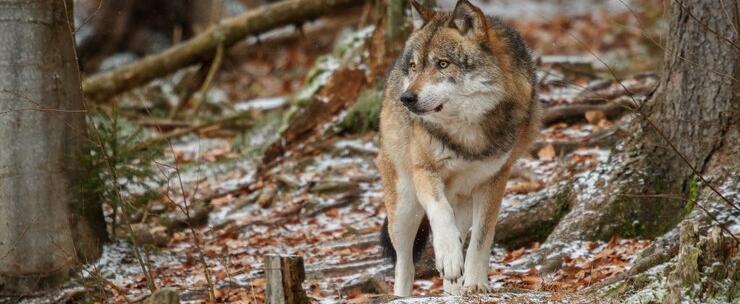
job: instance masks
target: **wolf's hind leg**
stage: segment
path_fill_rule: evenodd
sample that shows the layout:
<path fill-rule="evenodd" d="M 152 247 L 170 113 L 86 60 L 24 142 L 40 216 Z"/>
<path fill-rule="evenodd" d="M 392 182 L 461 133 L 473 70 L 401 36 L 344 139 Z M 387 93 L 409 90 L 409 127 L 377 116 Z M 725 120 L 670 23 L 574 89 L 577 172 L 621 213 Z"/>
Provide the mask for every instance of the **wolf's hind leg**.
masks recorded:
<path fill-rule="evenodd" d="M 395 206 L 394 212 L 389 212 L 389 234 L 396 253 L 394 292 L 395 296 L 410 296 L 412 290 L 415 271 L 413 257 L 413 244 L 422 219 L 424 215 L 424 211 L 419 204 L 416 199 L 412 184 L 410 179 L 401 177 L 397 181 L 396 186 L 397 200 Z"/>
<path fill-rule="evenodd" d="M 505 166 L 501 171 L 494 176 L 492 183 L 486 183 L 478 187 L 473 194 L 473 213 L 472 232 L 465 259 L 465 271 L 463 277 L 463 291 L 466 293 L 480 293 L 489 291 L 488 274 L 490 254 L 495 232 L 495 227 L 497 222 L 497 218 L 509 173 L 509 167 Z"/>

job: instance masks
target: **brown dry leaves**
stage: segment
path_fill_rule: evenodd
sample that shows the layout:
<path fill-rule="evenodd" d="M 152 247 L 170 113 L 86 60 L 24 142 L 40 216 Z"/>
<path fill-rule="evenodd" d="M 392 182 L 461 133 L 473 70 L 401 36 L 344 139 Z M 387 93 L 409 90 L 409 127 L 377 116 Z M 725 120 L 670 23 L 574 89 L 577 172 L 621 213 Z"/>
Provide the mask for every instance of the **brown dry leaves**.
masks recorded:
<path fill-rule="evenodd" d="M 552 160 L 556 157 L 556 152 L 554 146 L 551 144 L 549 144 L 544 147 L 538 151 L 537 155 L 540 160 L 544 160 L 547 161 Z"/>
<path fill-rule="evenodd" d="M 649 241 L 629 240 L 623 240 L 616 236 L 603 246 L 595 242 L 584 242 L 581 247 L 589 253 L 584 256 L 573 257 L 569 256 L 564 257 L 564 263 L 562 268 L 552 276 L 543 277 L 538 274 L 537 270 L 533 268 L 526 272 L 505 273 L 505 286 L 537 290 L 545 290 L 555 292 L 578 290 L 589 286 L 626 271 L 630 266 L 630 258 L 649 245 Z M 519 258 L 527 251 L 522 248 L 507 253 L 504 262 L 510 262 Z"/>

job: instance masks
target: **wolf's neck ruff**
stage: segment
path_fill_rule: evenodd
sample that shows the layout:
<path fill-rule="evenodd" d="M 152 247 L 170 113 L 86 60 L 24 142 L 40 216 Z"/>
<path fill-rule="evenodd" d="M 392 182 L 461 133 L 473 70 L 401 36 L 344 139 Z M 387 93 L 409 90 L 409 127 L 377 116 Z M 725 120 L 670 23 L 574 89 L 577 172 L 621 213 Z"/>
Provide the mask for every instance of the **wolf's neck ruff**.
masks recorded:
<path fill-rule="evenodd" d="M 482 132 L 483 143 L 477 145 L 469 143 L 465 143 L 462 137 L 467 135 L 456 132 L 451 132 L 449 127 L 418 118 L 421 124 L 424 128 L 432 137 L 440 142 L 445 148 L 449 149 L 463 159 L 471 161 L 486 159 L 495 156 L 502 155 L 512 149 L 516 140 L 516 130 L 522 123 L 528 119 L 528 113 L 522 109 L 517 108 L 516 103 L 509 98 L 503 100 L 493 109 L 489 111 L 477 125 L 478 130 L 471 130 L 471 132 Z"/>

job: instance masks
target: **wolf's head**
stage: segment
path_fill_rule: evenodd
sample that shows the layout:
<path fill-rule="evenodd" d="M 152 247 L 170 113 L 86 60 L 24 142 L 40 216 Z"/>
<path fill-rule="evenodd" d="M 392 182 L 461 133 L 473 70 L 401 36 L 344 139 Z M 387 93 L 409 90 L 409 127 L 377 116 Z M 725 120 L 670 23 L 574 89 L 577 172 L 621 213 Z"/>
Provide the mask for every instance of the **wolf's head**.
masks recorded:
<path fill-rule="evenodd" d="M 459 0 L 451 13 L 436 12 L 421 5 L 411 0 L 414 29 L 407 42 L 401 58 L 397 63 L 403 74 L 403 82 L 400 100 L 406 108 L 426 120 L 443 122 L 451 119 L 473 121 L 479 120 L 487 113 L 496 107 L 497 103 L 504 97 L 511 70 L 509 53 L 497 32 L 490 27 L 491 20 L 478 8 L 466 0 Z"/>

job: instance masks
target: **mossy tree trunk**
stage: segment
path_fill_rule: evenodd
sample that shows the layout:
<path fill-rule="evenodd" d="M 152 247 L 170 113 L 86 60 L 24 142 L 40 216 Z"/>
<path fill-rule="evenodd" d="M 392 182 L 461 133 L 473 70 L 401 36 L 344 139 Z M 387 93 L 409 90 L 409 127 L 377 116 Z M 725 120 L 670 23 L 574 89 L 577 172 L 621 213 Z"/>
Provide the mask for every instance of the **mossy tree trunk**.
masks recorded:
<path fill-rule="evenodd" d="M 703 185 L 695 173 L 706 174 L 707 161 L 724 145 L 738 145 L 725 139 L 729 130 L 738 128 L 740 99 L 738 91 L 740 74 L 740 52 L 738 40 L 738 12 L 722 5 L 721 1 L 683 0 L 672 2 L 670 29 L 660 84 L 654 95 L 637 110 L 633 123 L 635 133 L 614 149 L 611 159 L 591 174 L 575 181 L 576 198 L 571 212 L 565 216 L 549 237 L 550 243 L 580 239 L 607 239 L 615 233 L 626 237 L 657 237 L 671 229 L 692 210 Z M 732 168 L 736 173 L 740 168 Z"/>
<path fill-rule="evenodd" d="M 48 0 L 38 1 L 15 0 L 11 1 L 0 1 L 0 21 L 3 29 L 0 33 L 0 144 L 0 209 L 0 294 L 22 294 L 36 293 L 63 283 L 80 263 L 91 261 L 99 256 L 106 231 L 99 202 L 79 189 L 78 182 L 84 179 L 80 161 L 86 139 L 85 116 L 80 85 L 80 77 L 74 49 L 74 41 L 68 17 L 71 7 L 65 6 L 65 1 Z"/>
<path fill-rule="evenodd" d="M 408 7 L 409 0 L 388 0 L 387 4 L 386 13 L 387 22 L 386 23 L 386 39 L 388 44 L 403 44 L 405 37 L 408 32 L 405 14 Z M 432 8 L 436 6 L 436 0 L 420 0 L 419 3 Z"/>

